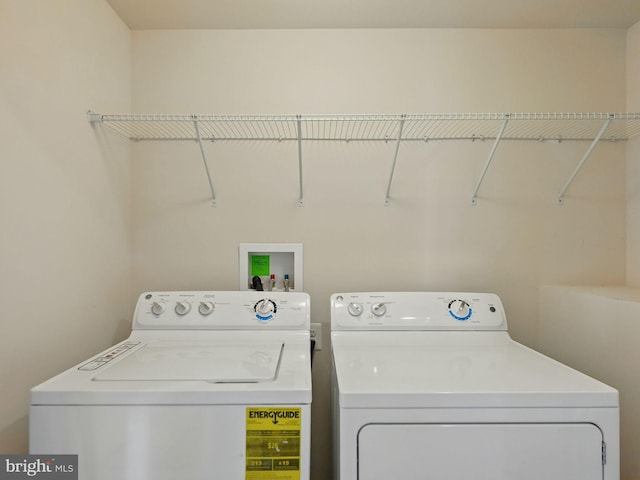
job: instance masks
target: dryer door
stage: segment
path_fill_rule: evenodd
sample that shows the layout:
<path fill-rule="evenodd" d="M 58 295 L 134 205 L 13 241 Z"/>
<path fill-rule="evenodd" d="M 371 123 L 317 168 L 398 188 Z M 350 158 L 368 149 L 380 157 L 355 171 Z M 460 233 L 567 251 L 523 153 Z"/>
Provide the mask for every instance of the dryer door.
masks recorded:
<path fill-rule="evenodd" d="M 541 480 L 565 480 L 569 479 L 592 480 L 603 480 L 603 438 L 600 429 L 592 424 L 522 424 L 369 424 L 362 428 L 358 436 L 358 480 L 386 480 L 400 477 L 404 480 Z"/>

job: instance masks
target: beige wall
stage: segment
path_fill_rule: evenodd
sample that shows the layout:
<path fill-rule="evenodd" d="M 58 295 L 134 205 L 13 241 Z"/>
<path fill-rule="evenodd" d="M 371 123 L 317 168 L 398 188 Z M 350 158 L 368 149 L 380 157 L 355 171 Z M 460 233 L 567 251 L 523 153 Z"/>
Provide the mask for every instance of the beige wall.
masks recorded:
<path fill-rule="evenodd" d="M 626 287 L 591 287 L 543 286 L 540 291 L 539 347 L 543 352 L 617 388 L 620 394 L 621 424 L 621 480 L 640 480 L 640 392 L 636 365 L 640 364 L 640 324 L 638 320 L 640 311 L 640 256 L 640 137 L 627 141 L 626 152 L 627 235 Z M 640 112 L 640 22 L 627 30 L 627 112 Z"/>
<path fill-rule="evenodd" d="M 587 146 L 568 142 L 503 143 L 473 208 L 469 199 L 491 145 L 487 142 L 402 145 L 392 191 L 392 206 L 382 206 L 394 145 L 305 144 L 305 208 L 297 207 L 297 151 L 292 144 L 207 144 L 219 205 L 210 208 L 207 182 L 196 145 L 188 143 L 128 143 L 87 125 L 83 111 L 198 113 L 394 113 L 486 111 L 623 111 L 636 92 L 626 90 L 627 37 L 622 30 L 346 30 L 270 31 L 129 31 L 102 0 L 51 0 L 47 2 L 0 0 L 0 106 L 0 147 L 5 171 L 0 180 L 2 334 L 0 338 L 0 385 L 11 385 L 0 398 L 0 453 L 26 451 L 28 388 L 126 335 L 135 295 L 149 289 L 236 289 L 238 284 L 237 249 L 241 242 L 303 242 L 305 254 L 305 288 L 312 295 L 313 320 L 328 324 L 328 295 L 339 290 L 481 290 L 497 292 L 505 303 L 513 336 L 532 346 L 537 344 L 538 288 L 543 283 L 618 284 L 625 282 L 626 211 L 624 190 L 625 144 L 599 146 L 570 189 L 563 208 L 554 199 Z M 314 362 L 313 479 L 329 479 L 330 465 L 328 392 L 330 360 L 327 340 Z M 637 46 L 637 26 L 629 32 L 629 51 Z"/>
<path fill-rule="evenodd" d="M 131 284 L 130 163 L 128 143 L 110 140 L 105 148 L 105 139 L 86 122 L 86 109 L 130 110 L 131 33 L 103 0 L 0 0 L 0 164 L 0 305 L 0 453 L 27 452 L 29 388 L 120 339 L 126 331 L 132 308 Z"/>
<path fill-rule="evenodd" d="M 190 143 L 140 143 L 133 146 L 134 293 L 147 289 L 236 289 L 238 284 L 238 244 L 244 242 L 303 242 L 305 288 L 312 296 L 312 320 L 323 323 L 328 334 L 329 294 L 347 290 L 473 290 L 497 292 L 504 301 L 514 338 L 536 347 L 539 285 L 546 283 L 618 284 L 625 283 L 625 192 L 625 143 L 606 143 L 597 148 L 569 190 L 563 207 L 556 205 L 556 196 L 589 144 L 565 142 L 506 142 L 501 145 L 480 191 L 478 205 L 471 207 L 470 198 L 492 142 L 453 142 L 401 145 L 390 207 L 383 206 L 394 144 L 307 143 L 303 146 L 305 207 L 297 207 L 297 152 L 295 143 L 206 143 L 219 206 L 210 207 L 208 186 L 197 145 Z M 133 31 L 133 100 L 135 113 L 398 113 L 491 111 L 624 111 L 626 106 L 626 31 L 620 30 L 433 30 L 182 31 Z M 313 468 L 315 480 L 330 478 L 329 409 L 330 348 L 323 348 L 314 361 Z"/>
<path fill-rule="evenodd" d="M 543 286 L 540 292 L 540 340 L 541 350 L 552 357 L 602 381 L 619 390 L 620 412 L 620 476 L 621 480 L 639 480 L 640 475 L 640 384 L 636 367 L 640 362 L 640 350 L 638 346 L 640 339 L 640 290 L 632 287 L 585 287 Z"/>

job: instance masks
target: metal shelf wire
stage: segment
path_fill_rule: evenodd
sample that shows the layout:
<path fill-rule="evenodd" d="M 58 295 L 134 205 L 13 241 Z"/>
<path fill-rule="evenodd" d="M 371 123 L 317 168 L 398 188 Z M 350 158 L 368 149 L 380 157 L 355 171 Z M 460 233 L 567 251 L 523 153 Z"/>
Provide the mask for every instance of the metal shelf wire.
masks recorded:
<path fill-rule="evenodd" d="M 302 205 L 302 143 L 312 141 L 332 141 L 397 142 L 385 203 L 389 205 L 389 195 L 400 143 L 410 141 L 494 140 L 494 144 L 471 201 L 476 204 L 476 195 L 499 143 L 507 140 L 558 141 L 592 141 L 590 148 L 558 198 L 560 204 L 567 188 L 597 143 L 601 141 L 624 141 L 640 134 L 640 113 L 443 113 L 409 114 L 275 115 L 243 115 L 125 114 L 101 114 L 88 112 L 89 122 L 101 124 L 107 129 L 135 141 L 199 141 L 215 204 L 215 195 L 202 145 L 202 141 L 290 141 L 298 143 L 300 178 L 300 205 Z"/>
<path fill-rule="evenodd" d="M 194 121 L 200 125 L 202 141 L 236 141 L 251 140 L 298 141 L 297 122 L 301 123 L 301 141 L 388 141 L 397 139 L 400 120 L 404 120 L 402 141 L 459 140 L 494 139 L 505 117 L 509 117 L 509 124 L 501 140 L 594 140 L 604 121 L 610 118 L 614 119 L 605 135 L 604 140 L 626 140 L 640 133 L 640 113 L 456 113 L 391 115 L 375 114 L 345 115 L 178 115 L 156 114 L 101 114 L 89 113 L 91 122 L 100 122 L 107 128 L 134 141 L 169 140 L 197 140 Z"/>

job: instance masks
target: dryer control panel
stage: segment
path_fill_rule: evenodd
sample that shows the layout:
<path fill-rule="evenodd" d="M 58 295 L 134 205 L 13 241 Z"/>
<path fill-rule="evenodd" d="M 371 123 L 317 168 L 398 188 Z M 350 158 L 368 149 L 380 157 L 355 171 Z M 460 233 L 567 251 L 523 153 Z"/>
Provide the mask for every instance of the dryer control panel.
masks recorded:
<path fill-rule="evenodd" d="M 503 307 L 498 295 L 486 293 L 435 292 L 370 292 L 366 293 L 339 293 L 331 296 L 331 316 L 332 330 L 480 330 L 507 331 L 507 324 Z"/>
<path fill-rule="evenodd" d="M 140 296 L 135 310 L 133 329 L 208 330 L 246 330 L 253 329 L 310 330 L 310 299 L 308 294 L 301 292 L 211 291 L 147 292 Z"/>

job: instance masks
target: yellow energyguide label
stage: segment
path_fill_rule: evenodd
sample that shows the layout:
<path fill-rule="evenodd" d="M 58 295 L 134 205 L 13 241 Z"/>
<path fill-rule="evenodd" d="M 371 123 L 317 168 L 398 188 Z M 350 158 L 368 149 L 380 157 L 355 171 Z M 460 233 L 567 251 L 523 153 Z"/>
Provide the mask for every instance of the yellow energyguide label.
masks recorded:
<path fill-rule="evenodd" d="M 247 407 L 246 412 L 246 455 L 245 480 L 300 480 L 300 456 L 301 424 L 302 408 L 293 408 Z"/>

